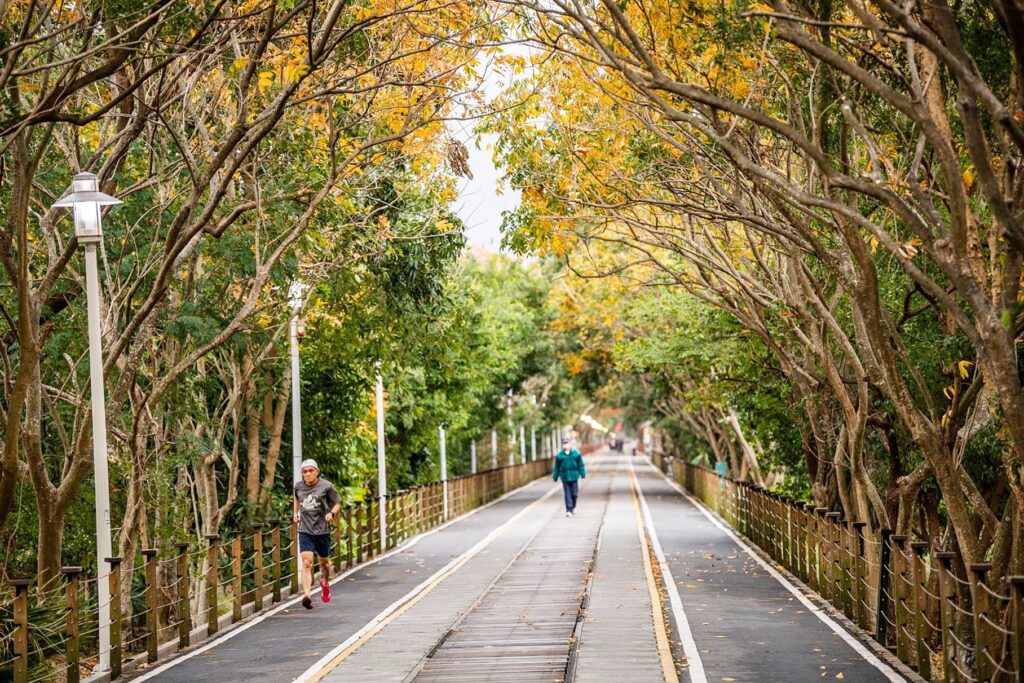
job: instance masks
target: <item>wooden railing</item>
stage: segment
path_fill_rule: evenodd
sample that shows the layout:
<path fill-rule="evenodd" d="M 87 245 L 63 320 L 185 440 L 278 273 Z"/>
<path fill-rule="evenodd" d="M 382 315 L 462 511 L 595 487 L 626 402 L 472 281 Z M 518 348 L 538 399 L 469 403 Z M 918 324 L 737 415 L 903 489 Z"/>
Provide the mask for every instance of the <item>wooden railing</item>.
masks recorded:
<path fill-rule="evenodd" d="M 658 467 L 773 559 L 811 587 L 840 612 L 870 634 L 925 679 L 952 682 L 973 681 L 1024 681 L 1024 576 L 1011 576 L 997 582 L 989 579 L 991 564 L 961 565 L 954 553 L 940 552 L 925 543 L 894 535 L 889 529 L 872 529 L 862 522 L 851 523 L 840 514 L 717 474 L 711 470 L 656 453 L 651 456 Z"/>
<path fill-rule="evenodd" d="M 77 566 L 62 569 L 59 585 L 42 585 L 30 579 L 10 580 L 10 590 L 0 605 L 0 679 L 21 683 L 49 681 L 77 682 L 91 670 L 98 659 L 98 630 L 97 581 L 109 581 L 111 617 L 110 677 L 114 680 L 143 664 L 150 665 L 191 646 L 254 613 L 264 610 L 298 592 L 299 576 L 295 569 L 296 525 L 273 520 L 265 524 L 252 524 L 251 532 L 224 538 L 208 535 L 200 549 L 181 542 L 171 556 L 161 557 L 157 549 L 144 549 L 129 581 L 123 574 L 122 558 L 106 558 L 107 572 L 88 579 Z M 550 472 L 550 459 L 540 459 L 447 480 L 447 510 L 442 481 L 394 492 L 379 500 L 370 498 L 345 507 L 334 526 L 333 567 L 337 572 L 370 560 L 400 545 L 403 541 L 490 502 Z M 379 505 L 386 505 L 386 535 L 381 539 L 379 513 Z"/>

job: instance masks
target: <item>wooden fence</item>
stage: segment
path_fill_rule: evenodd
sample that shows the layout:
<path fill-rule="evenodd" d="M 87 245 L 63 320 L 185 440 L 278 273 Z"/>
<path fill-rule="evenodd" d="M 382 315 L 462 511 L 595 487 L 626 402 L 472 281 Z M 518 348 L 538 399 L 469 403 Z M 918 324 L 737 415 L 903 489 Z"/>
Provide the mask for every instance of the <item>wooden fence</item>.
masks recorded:
<path fill-rule="evenodd" d="M 777 562 L 791 572 L 926 679 L 958 683 L 971 681 L 1024 683 L 1024 576 L 1011 576 L 999 581 L 990 580 L 991 564 L 963 565 L 954 553 L 941 552 L 924 543 L 893 534 L 890 529 L 873 529 L 862 523 L 849 523 L 840 513 L 813 506 L 744 482 L 721 476 L 714 471 L 655 453 L 654 464 Z"/>
<path fill-rule="evenodd" d="M 64 681 L 75 683 L 90 672 L 98 657 L 97 581 L 109 581 L 112 626 L 109 656 L 111 678 L 116 679 L 141 664 L 151 665 L 216 633 L 223 628 L 298 593 L 299 581 L 294 552 L 297 535 L 295 523 L 275 521 L 252 525 L 251 532 L 224 539 L 208 535 L 198 549 L 188 543 L 177 544 L 175 554 L 162 558 L 157 549 L 144 549 L 125 592 L 122 558 L 105 558 L 107 571 L 98 577 L 86 578 L 79 567 L 63 567 L 60 586 L 42 586 L 30 579 L 11 580 L 7 599 L 0 603 L 0 681 L 12 680 L 16 683 Z M 550 472 L 550 459 L 540 459 L 447 480 L 447 511 L 442 481 L 397 491 L 380 500 L 370 499 L 344 507 L 334 528 L 333 568 L 337 571 L 363 563 L 400 545 L 403 541 L 483 505 Z M 381 542 L 379 505 L 386 505 L 386 535 Z"/>

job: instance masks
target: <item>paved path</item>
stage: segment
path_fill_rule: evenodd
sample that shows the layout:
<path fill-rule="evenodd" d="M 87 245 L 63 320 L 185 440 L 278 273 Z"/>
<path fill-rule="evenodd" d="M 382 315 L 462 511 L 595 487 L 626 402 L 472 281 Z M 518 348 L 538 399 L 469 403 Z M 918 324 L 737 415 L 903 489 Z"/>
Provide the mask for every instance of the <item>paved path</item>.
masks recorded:
<path fill-rule="evenodd" d="M 157 681 L 563 681 L 736 681 L 903 680 L 842 632 L 841 636 L 704 513 L 682 495 L 646 461 L 610 455 L 589 456 L 588 471 L 576 517 L 564 517 L 559 486 L 543 479 L 480 511 L 419 539 L 413 546 L 360 569 L 336 586 L 332 602 L 311 611 L 287 608 L 200 654 L 157 670 Z"/>

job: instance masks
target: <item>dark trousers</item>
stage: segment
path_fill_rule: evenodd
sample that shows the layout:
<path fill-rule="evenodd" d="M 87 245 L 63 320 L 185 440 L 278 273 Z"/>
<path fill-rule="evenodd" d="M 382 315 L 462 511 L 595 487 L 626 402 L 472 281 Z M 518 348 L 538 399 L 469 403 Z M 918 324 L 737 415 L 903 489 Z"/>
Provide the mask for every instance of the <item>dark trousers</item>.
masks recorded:
<path fill-rule="evenodd" d="M 575 481 L 570 482 L 563 480 L 563 489 L 565 501 L 566 511 L 570 512 L 574 511 L 577 503 L 579 488 L 578 486 L 579 482 Z"/>

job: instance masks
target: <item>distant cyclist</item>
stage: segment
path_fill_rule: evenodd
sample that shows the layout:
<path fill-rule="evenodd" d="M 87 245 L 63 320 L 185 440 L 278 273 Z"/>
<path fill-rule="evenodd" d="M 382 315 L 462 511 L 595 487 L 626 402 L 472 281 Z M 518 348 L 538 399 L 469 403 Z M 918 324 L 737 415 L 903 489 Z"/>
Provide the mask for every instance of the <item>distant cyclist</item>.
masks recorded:
<path fill-rule="evenodd" d="M 563 486 L 566 510 L 566 517 L 574 516 L 574 512 L 578 498 L 579 485 L 578 480 L 586 477 L 586 472 L 584 462 L 580 452 L 571 446 L 571 439 L 567 436 L 563 436 L 561 440 L 562 448 L 556 456 L 553 468 L 553 478 L 556 482 L 561 478 Z"/>
<path fill-rule="evenodd" d="M 331 548 L 330 525 L 336 519 L 341 506 L 341 497 L 331 483 L 320 477 L 317 463 L 312 459 L 306 459 L 301 464 L 301 478 L 294 486 L 294 520 L 298 525 L 299 546 L 302 562 L 301 582 L 304 593 L 302 604 L 306 609 L 313 609 L 311 595 L 314 555 L 318 556 L 321 569 L 320 585 L 322 601 L 326 603 L 330 601 L 330 588 L 329 584 Z"/>

